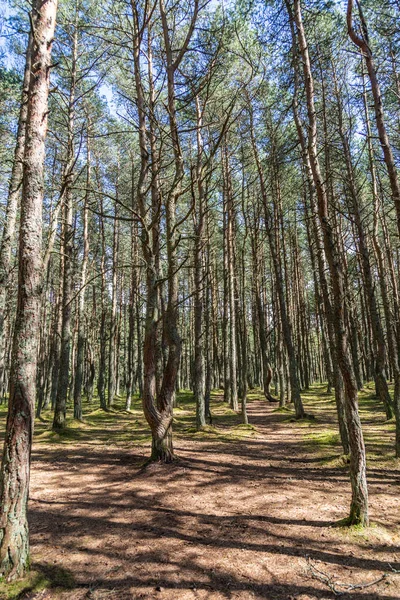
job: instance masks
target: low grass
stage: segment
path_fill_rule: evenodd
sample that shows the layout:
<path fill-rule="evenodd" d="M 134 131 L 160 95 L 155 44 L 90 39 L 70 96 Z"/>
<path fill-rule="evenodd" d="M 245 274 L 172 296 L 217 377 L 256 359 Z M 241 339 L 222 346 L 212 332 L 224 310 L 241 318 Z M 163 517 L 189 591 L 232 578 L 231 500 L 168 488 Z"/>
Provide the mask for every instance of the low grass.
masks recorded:
<path fill-rule="evenodd" d="M 144 417 L 140 398 L 136 395 L 133 399 L 130 412 L 125 410 L 125 397 L 117 397 L 113 406 L 108 412 L 98 408 L 98 400 L 95 396 L 91 404 L 84 402 L 82 421 L 76 421 L 69 417 L 64 430 L 60 432 L 52 432 L 52 410 L 45 410 L 35 424 L 35 443 L 42 445 L 65 445 L 82 444 L 130 447 L 135 445 L 146 446 L 150 444 L 151 438 L 149 428 Z M 347 457 L 342 456 L 337 424 L 335 399 L 333 394 L 327 394 L 326 384 L 317 384 L 308 390 L 303 391 L 302 396 L 306 413 L 311 414 L 314 418 L 298 421 L 294 419 L 293 405 L 272 408 L 272 413 L 280 420 L 302 430 L 305 444 L 320 456 L 321 465 L 347 466 Z M 192 391 L 182 390 L 177 396 L 177 405 L 174 411 L 174 437 L 192 437 L 198 441 L 217 441 L 224 442 L 235 441 L 259 435 L 253 424 L 243 425 L 241 415 L 232 410 L 223 400 L 223 392 L 215 389 L 211 395 L 212 424 L 197 432 L 195 418 L 195 404 Z M 369 465 L 379 468 L 392 465 L 395 461 L 393 448 L 394 444 L 395 426 L 394 421 L 387 421 L 382 406 L 376 397 L 373 383 L 368 383 L 359 394 L 359 405 Z M 253 389 L 248 392 L 248 403 L 265 398 L 261 389 Z M 0 423 L 5 422 L 7 407 L 4 403 L 0 408 Z M 68 414 L 73 413 L 71 404 L 68 408 Z M 5 428 L 0 426 L 0 436 Z"/>
<path fill-rule="evenodd" d="M 52 430 L 52 410 L 43 410 L 40 419 L 36 419 L 34 438 L 35 443 L 41 445 L 60 445 L 64 446 L 80 444 L 98 446 L 98 445 L 131 447 L 136 446 L 148 446 L 151 442 L 150 430 L 143 414 L 141 400 L 137 395 L 133 398 L 130 411 L 125 410 L 125 398 L 121 396 L 116 398 L 112 408 L 106 411 L 99 408 L 96 395 L 91 403 L 83 402 L 83 417 L 80 422 L 71 418 L 72 404 L 67 405 L 68 418 L 64 429 L 56 432 Z M 193 394 L 190 390 L 183 390 L 177 395 L 173 426 L 174 437 L 192 437 L 198 441 L 213 441 L 227 442 L 258 435 L 254 425 L 243 425 L 241 414 L 231 409 L 223 400 L 223 395 L 220 390 L 214 390 L 211 395 L 212 425 L 208 425 L 197 432 L 195 417 L 196 409 Z M 7 410 L 6 405 L 0 405 L 0 423 L 5 422 Z M 249 402 L 259 398 L 261 391 L 253 391 L 249 396 Z M 0 427 L 0 437 L 5 429 Z"/>

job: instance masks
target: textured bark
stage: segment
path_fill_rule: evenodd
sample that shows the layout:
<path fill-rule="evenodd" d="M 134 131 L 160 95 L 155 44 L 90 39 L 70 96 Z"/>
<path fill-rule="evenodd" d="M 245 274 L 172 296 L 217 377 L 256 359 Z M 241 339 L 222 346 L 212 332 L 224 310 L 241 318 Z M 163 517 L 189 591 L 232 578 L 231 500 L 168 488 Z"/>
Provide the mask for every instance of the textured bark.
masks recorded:
<path fill-rule="evenodd" d="M 118 176 L 117 174 L 116 191 L 116 199 L 114 211 L 115 215 L 113 230 L 113 246 L 112 269 L 112 295 L 111 308 L 109 336 L 108 357 L 108 393 L 107 404 L 108 408 L 113 407 L 117 386 L 117 368 L 118 328 L 117 303 L 118 285 L 117 271 L 119 248 L 119 232 L 118 211 Z"/>
<path fill-rule="evenodd" d="M 29 567 L 29 541 L 27 515 L 27 503 L 29 490 L 30 460 L 33 427 L 37 358 L 42 277 L 42 261 L 41 257 L 42 233 L 43 177 L 46 138 L 51 50 L 54 33 L 57 4 L 56 0 L 41 0 L 33 2 L 32 21 L 35 33 L 31 51 L 31 74 L 28 99 L 21 208 L 18 279 L 19 287 L 17 311 L 12 354 L 12 368 L 10 380 L 10 396 L 0 479 L 0 573 L 9 580 L 22 576 Z"/>
<path fill-rule="evenodd" d="M 358 2 L 359 13 L 361 21 L 361 37 L 358 35 L 353 27 L 353 0 L 348 0 L 347 11 L 347 21 L 348 33 L 351 39 L 357 47 L 361 50 L 367 69 L 371 85 L 371 89 L 373 97 L 375 117 L 380 142 L 388 174 L 393 202 L 395 207 L 397 218 L 397 226 L 400 235 L 400 187 L 396 165 L 385 122 L 382 97 L 374 59 L 370 44 L 367 25 L 362 12 L 360 4 Z"/>
<path fill-rule="evenodd" d="M 366 476 L 366 460 L 364 443 L 358 409 L 357 388 L 349 356 L 345 317 L 345 299 L 344 280 L 341 261 L 337 251 L 337 241 L 334 237 L 333 227 L 330 221 L 326 191 L 320 168 L 317 147 L 317 125 L 314 101 L 314 86 L 308 49 L 301 14 L 300 0 L 294 0 L 294 17 L 297 28 L 299 45 L 302 59 L 307 103 L 309 132 L 308 141 L 308 152 L 318 203 L 318 212 L 322 230 L 325 251 L 329 266 L 333 292 L 333 312 L 337 351 L 337 358 L 344 382 L 345 388 L 345 408 L 350 450 L 350 476 L 352 487 L 352 498 L 350 510 L 349 523 L 367 525 L 369 520 L 368 513 L 368 496 Z"/>
<path fill-rule="evenodd" d="M 354 172 L 348 138 L 344 129 L 341 100 L 337 84 L 336 75 L 334 71 L 335 91 L 338 101 L 339 131 L 342 142 L 346 167 L 348 191 L 350 210 L 353 215 L 357 234 L 357 241 L 358 245 L 366 297 L 375 349 L 374 377 L 377 394 L 385 409 L 388 420 L 393 416 L 392 403 L 387 384 L 384 371 L 386 366 L 387 356 L 385 338 L 378 307 L 372 270 L 369 246 L 365 229 L 359 195 Z M 354 342 L 353 346 L 356 352 L 358 345 L 357 329 L 356 325 L 357 321 L 353 317 L 351 327 L 353 334 Z M 355 366 L 359 364 L 358 356 L 354 362 Z M 362 380 L 357 386 L 362 389 Z"/>
<path fill-rule="evenodd" d="M 86 176 L 86 190 L 83 209 L 83 252 L 81 272 L 80 290 L 78 296 L 78 335 L 77 348 L 76 367 L 74 385 L 74 418 L 79 420 L 82 419 L 82 392 L 84 372 L 85 352 L 85 330 L 84 326 L 85 320 L 85 301 L 86 287 L 87 271 L 89 256 L 89 235 L 88 231 L 89 225 L 89 200 L 88 196 L 91 183 L 91 158 L 90 147 L 89 126 L 87 132 L 87 154 L 86 167 L 87 171 Z"/>
<path fill-rule="evenodd" d="M 74 141 L 75 100 L 77 71 L 78 34 L 77 17 L 77 7 L 72 42 L 71 79 L 70 84 L 68 108 L 67 153 L 63 177 L 62 190 L 63 210 L 64 214 L 62 248 L 64 259 L 62 300 L 62 319 L 61 336 L 60 367 L 57 394 L 53 422 L 53 430 L 60 430 L 66 427 L 66 405 L 69 387 L 71 347 L 71 326 L 72 304 L 73 272 L 74 242 L 73 213 L 73 202 L 72 187 L 74 176 L 74 166 L 75 162 Z"/>
<path fill-rule="evenodd" d="M 297 419 L 303 419 L 305 415 L 301 397 L 296 356 L 293 341 L 292 327 L 287 309 L 287 304 L 285 296 L 285 289 L 280 259 L 277 252 L 273 222 L 269 202 L 264 174 L 258 153 L 256 142 L 254 135 L 254 130 L 252 110 L 250 108 L 250 132 L 252 143 L 253 152 L 257 168 L 260 183 L 265 219 L 265 224 L 275 277 L 275 282 L 280 311 L 283 336 L 288 356 L 290 385 L 291 389 L 291 398 L 294 404 Z M 274 197 L 275 201 L 279 192 L 278 188 L 279 184 L 277 175 L 274 171 L 272 185 Z"/>
<path fill-rule="evenodd" d="M 205 344 L 204 333 L 204 298 L 205 276 L 203 265 L 203 257 L 205 229 L 205 199 L 204 178 L 202 166 L 203 157 L 202 118 L 202 109 L 199 98 L 196 96 L 197 130 L 197 150 L 196 175 L 197 191 L 193 186 L 192 191 L 195 206 L 194 221 L 195 237 L 194 260 L 194 357 L 193 388 L 196 405 L 196 426 L 198 430 L 206 425 L 205 386 L 205 365 L 204 348 Z"/>
<path fill-rule="evenodd" d="M 10 180 L 4 224 L 1 241 L 0 250 L 0 385 L 3 379 L 3 372 L 5 364 L 6 340 L 4 329 L 5 316 L 11 264 L 12 251 L 15 235 L 18 204 L 23 174 L 23 162 L 25 143 L 25 134 L 28 106 L 28 95 L 31 67 L 32 36 L 30 33 L 28 42 L 19 117 L 13 166 Z"/>

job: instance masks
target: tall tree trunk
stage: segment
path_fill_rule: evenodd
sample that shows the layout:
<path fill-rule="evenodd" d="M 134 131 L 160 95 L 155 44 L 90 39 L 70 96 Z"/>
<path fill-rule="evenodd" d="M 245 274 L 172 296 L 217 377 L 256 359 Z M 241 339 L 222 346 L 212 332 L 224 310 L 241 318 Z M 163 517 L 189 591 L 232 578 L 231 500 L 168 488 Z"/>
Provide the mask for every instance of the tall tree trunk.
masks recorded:
<path fill-rule="evenodd" d="M 116 392 L 117 382 L 117 371 L 116 367 L 118 342 L 118 327 L 117 304 L 118 281 L 117 276 L 118 257 L 119 251 L 119 232 L 118 209 L 118 176 L 117 174 L 116 191 L 116 197 L 114 213 L 113 238 L 112 276 L 112 288 L 111 293 L 112 297 L 111 304 L 110 327 L 108 355 L 108 395 L 107 404 L 108 408 L 113 407 Z"/>
<path fill-rule="evenodd" d="M 81 277 L 80 288 L 78 296 L 78 335 L 77 350 L 76 367 L 74 391 L 74 419 L 82 420 L 82 392 L 84 371 L 85 355 L 85 301 L 86 287 L 87 269 L 89 257 L 89 200 L 88 196 L 91 183 L 91 162 L 89 129 L 88 127 L 87 134 L 86 188 L 83 210 L 83 254 L 81 270 Z"/>
<path fill-rule="evenodd" d="M 377 394 L 385 409 L 388 420 L 393 417 L 392 404 L 384 372 L 387 360 L 386 344 L 378 308 L 368 245 L 357 186 L 348 138 L 344 129 L 341 99 L 339 93 L 334 66 L 332 66 L 334 73 L 335 91 L 337 99 L 339 122 L 339 132 L 341 137 L 346 167 L 347 181 L 351 211 L 353 215 L 357 233 L 357 237 L 367 301 L 375 346 L 375 360 L 374 377 Z M 356 321 L 352 318 L 352 328 L 356 327 Z"/>
<path fill-rule="evenodd" d="M 10 396 L 0 478 L 0 571 L 3 577 L 10 580 L 23 576 L 29 567 L 29 538 L 27 516 L 27 503 L 29 491 L 30 462 L 34 415 L 36 375 L 42 277 L 42 217 L 45 147 L 47 126 L 49 82 L 52 44 L 54 34 L 57 5 L 57 0 L 34 0 L 31 17 L 34 34 L 30 56 L 32 65 L 28 99 L 21 208 L 19 254 L 18 301 L 12 355 L 12 367 L 10 379 Z"/>
<path fill-rule="evenodd" d="M 318 212 L 322 230 L 325 251 L 329 266 L 333 292 L 333 310 L 337 349 L 337 358 L 344 382 L 345 388 L 345 404 L 347 427 L 349 435 L 350 455 L 350 476 L 352 488 L 352 498 L 348 523 L 355 524 L 368 525 L 369 520 L 368 511 L 368 496 L 366 474 L 366 460 L 365 449 L 358 408 L 358 400 L 357 387 L 349 355 L 345 316 L 345 293 L 342 261 L 338 255 L 337 241 L 334 237 L 334 231 L 330 219 L 326 191 L 320 168 L 317 147 L 317 124 L 314 100 L 314 86 L 308 49 L 301 14 L 300 0 L 294 0 L 294 18 L 297 27 L 299 46 L 302 59 L 307 102 L 309 132 L 308 141 L 308 152 L 318 203 Z"/>
<path fill-rule="evenodd" d="M 260 183 L 265 219 L 265 225 L 268 238 L 272 262 L 274 270 L 276 287 L 281 317 L 281 321 L 283 336 L 288 356 L 291 393 L 291 398 L 294 404 L 297 419 L 301 419 L 305 417 L 305 413 L 302 402 L 298 374 L 297 363 L 293 341 L 292 329 L 286 302 L 282 270 L 276 246 L 276 241 L 274 237 L 274 230 L 264 174 L 260 160 L 255 139 L 252 110 L 250 107 L 250 132 L 252 143 L 253 152 L 257 168 Z M 272 184 L 276 197 L 278 194 L 278 177 L 274 167 L 274 172 Z"/>
<path fill-rule="evenodd" d="M 60 430 L 66 427 L 66 406 L 68 395 L 70 371 L 71 343 L 72 290 L 73 286 L 74 227 L 73 222 L 73 195 L 72 187 L 74 176 L 75 153 L 74 146 L 75 93 L 77 74 L 78 32 L 78 14 L 77 7 L 75 7 L 75 20 L 72 44 L 71 76 L 68 108 L 67 155 L 63 178 L 63 191 L 61 195 L 64 203 L 64 215 L 62 249 L 64 258 L 62 307 L 62 318 L 60 364 L 59 378 L 53 422 L 53 430 Z"/>
<path fill-rule="evenodd" d="M 32 35 L 30 32 L 26 54 L 26 59 L 19 116 L 17 133 L 13 164 L 9 186 L 5 218 L 0 247 L 0 385 L 3 379 L 3 371 L 5 367 L 6 337 L 4 334 L 4 326 L 11 265 L 12 250 L 14 242 L 18 206 L 18 202 L 23 175 L 23 163 L 25 143 L 25 135 L 28 106 L 28 96 L 31 68 Z"/>
<path fill-rule="evenodd" d="M 205 388 L 205 370 L 204 349 L 205 345 L 204 332 L 204 297 L 205 277 L 203 265 L 205 225 L 205 195 L 202 164 L 203 157 L 202 116 L 202 109 L 198 95 L 196 97 L 197 131 L 196 129 L 197 141 L 196 186 L 192 183 L 192 192 L 196 209 L 194 217 L 195 223 L 194 274 L 194 361 L 193 388 L 196 405 L 196 426 L 198 430 L 206 425 Z"/>
<path fill-rule="evenodd" d="M 374 59 L 370 44 L 367 25 L 362 12 L 360 3 L 358 2 L 359 13 L 361 24 L 362 38 L 357 34 L 353 27 L 353 19 L 352 15 L 353 7 L 353 0 L 348 0 L 347 11 L 347 21 L 348 33 L 351 39 L 360 50 L 365 61 L 370 81 L 373 98 L 376 123 L 380 142 L 388 174 L 393 202 L 395 207 L 397 218 L 397 225 L 400 236 L 400 187 L 396 165 L 384 118 L 383 102 Z"/>

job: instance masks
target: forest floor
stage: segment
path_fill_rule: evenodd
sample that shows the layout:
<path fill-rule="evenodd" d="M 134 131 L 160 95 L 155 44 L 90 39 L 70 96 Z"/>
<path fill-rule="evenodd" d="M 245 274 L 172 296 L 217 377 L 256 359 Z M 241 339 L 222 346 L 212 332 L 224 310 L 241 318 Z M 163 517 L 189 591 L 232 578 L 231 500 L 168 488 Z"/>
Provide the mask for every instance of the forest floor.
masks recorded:
<path fill-rule="evenodd" d="M 213 396 L 214 427 L 197 434 L 194 429 L 192 394 L 181 394 L 174 422 L 176 464 L 142 466 L 149 453 L 150 440 L 138 401 L 129 414 L 118 406 L 108 414 L 87 406 L 83 424 L 71 424 L 62 437 L 50 432 L 50 413 L 37 423 L 34 443 L 30 508 L 32 572 L 25 581 L 8 586 L 0 582 L 0 598 L 34 600 L 67 599 L 117 600 L 140 599 L 180 600 L 265 599 L 327 600 L 343 593 L 340 598 L 393 600 L 400 597 L 400 463 L 393 458 L 394 424 L 387 422 L 370 389 L 361 394 L 360 404 L 368 456 L 371 527 L 364 529 L 340 527 L 337 522 L 348 514 L 350 491 L 347 466 L 341 455 L 335 420 L 335 402 L 320 385 L 303 394 L 306 410 L 317 418 L 296 423 L 290 413 L 265 402 L 259 392 L 249 394 L 249 426 L 240 425 L 240 417 L 227 408 L 217 391 Z M 0 407 L 0 426 L 3 433 L 5 409 Z"/>

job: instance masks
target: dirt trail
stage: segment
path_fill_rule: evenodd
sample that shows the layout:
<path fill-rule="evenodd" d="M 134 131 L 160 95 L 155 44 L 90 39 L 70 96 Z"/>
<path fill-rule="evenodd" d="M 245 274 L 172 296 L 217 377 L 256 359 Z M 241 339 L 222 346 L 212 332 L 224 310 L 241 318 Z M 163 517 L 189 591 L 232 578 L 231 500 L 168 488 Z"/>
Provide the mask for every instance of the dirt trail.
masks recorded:
<path fill-rule="evenodd" d="M 334 581 L 364 584 L 376 580 L 385 572 L 400 568 L 400 550 L 394 545 L 400 517 L 398 479 L 387 471 L 370 469 L 371 519 L 379 525 L 367 536 L 328 526 L 332 522 L 347 515 L 350 490 L 346 470 L 323 466 L 315 450 L 304 445 L 304 430 L 295 423 L 290 423 L 262 400 L 249 404 L 249 421 L 257 427 L 257 435 L 238 441 L 178 438 L 174 444 L 181 461 L 171 466 L 152 465 L 143 470 L 138 467 L 149 450 L 137 446 L 128 450 L 114 447 L 78 445 L 35 446 L 30 513 L 34 567 L 56 586 L 72 577 L 69 591 L 49 590 L 24 596 L 28 598 L 154 599 L 166 600 L 223 599 L 326 599 L 335 597 L 328 587 L 312 577 L 307 567 L 307 557 L 324 573 L 330 574 Z M 341 598 L 393 600 L 400 597 L 400 576 L 391 572 L 381 583 L 346 594 Z"/>

